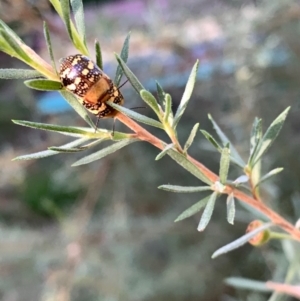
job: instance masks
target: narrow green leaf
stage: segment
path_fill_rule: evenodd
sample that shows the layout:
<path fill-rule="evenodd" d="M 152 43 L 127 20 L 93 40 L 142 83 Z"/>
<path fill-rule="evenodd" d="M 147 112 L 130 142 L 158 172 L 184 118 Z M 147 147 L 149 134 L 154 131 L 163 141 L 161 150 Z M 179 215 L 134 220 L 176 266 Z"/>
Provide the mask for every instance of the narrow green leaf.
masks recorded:
<path fill-rule="evenodd" d="M 16 56 L 15 52 L 14 51 L 9 45 L 6 41 L 4 37 L 2 36 L 2 32 L 0 28 L 0 51 L 5 53 L 11 56 Z"/>
<path fill-rule="evenodd" d="M 227 199 L 226 203 L 227 205 L 227 219 L 228 223 L 233 225 L 234 224 L 235 212 L 235 201 L 233 193 L 229 193 Z"/>
<path fill-rule="evenodd" d="M 208 224 L 211 218 L 214 208 L 216 199 L 218 195 L 218 193 L 217 192 L 213 192 L 210 196 L 205 208 L 202 215 L 198 226 L 197 229 L 200 232 L 204 230 Z"/>
<path fill-rule="evenodd" d="M 60 2 L 62 13 L 62 18 L 65 24 L 69 37 L 74 44 L 73 38 L 71 26 L 70 6 L 70 1 L 68 0 L 60 0 Z"/>
<path fill-rule="evenodd" d="M 262 119 L 258 119 L 257 116 L 254 120 L 252 128 L 251 136 L 250 141 L 250 155 L 248 163 L 252 161 L 252 157 L 255 152 L 260 141 L 262 137 Z"/>
<path fill-rule="evenodd" d="M 199 63 L 199 61 L 198 59 L 193 67 L 187 83 L 185 89 L 185 90 L 180 103 L 176 112 L 173 125 L 174 129 L 176 128 L 187 106 L 193 91 L 196 80 Z"/>
<path fill-rule="evenodd" d="M 204 207 L 205 207 L 209 200 L 211 196 L 210 195 L 202 199 L 198 202 L 196 203 L 192 206 L 187 209 L 178 216 L 174 222 L 177 222 L 185 219 L 197 213 Z"/>
<path fill-rule="evenodd" d="M 26 69 L 0 69 L 0 78 L 3 79 L 28 79 L 40 77 L 43 77 L 43 75 L 37 71 L 36 70 Z"/>
<path fill-rule="evenodd" d="M 139 141 L 138 139 L 129 139 L 127 140 L 122 140 L 115 143 L 105 148 L 101 149 L 101 150 L 83 158 L 71 165 L 73 166 L 77 166 L 90 163 L 94 161 L 98 160 L 110 154 L 115 152 L 120 149 L 134 142 Z"/>
<path fill-rule="evenodd" d="M 201 132 L 210 143 L 221 153 L 222 153 L 222 148 L 218 143 L 208 132 L 204 130 L 200 130 Z M 245 166 L 241 165 L 240 161 L 236 160 L 231 154 L 230 158 L 231 162 L 232 162 L 238 166 L 244 169 L 244 167 Z"/>
<path fill-rule="evenodd" d="M 32 89 L 43 91 L 57 91 L 62 89 L 62 84 L 61 82 L 45 79 L 32 79 L 30 80 L 24 81 L 24 84 L 28 87 Z"/>
<path fill-rule="evenodd" d="M 66 15 L 70 15 L 70 11 L 69 0 L 49 0 L 52 5 L 58 14 L 65 23 L 71 40 L 76 49 L 78 49 L 80 53 L 84 54 L 85 55 L 90 57 L 89 52 L 84 42 L 80 36 L 72 21 Z"/>
<path fill-rule="evenodd" d="M 193 142 L 200 125 L 199 123 L 196 123 L 193 128 L 184 146 L 184 153 L 186 153 L 189 148 L 192 144 Z"/>
<path fill-rule="evenodd" d="M 4 30 L 3 21 L 2 23 L 0 19 L 0 50 L 12 56 L 17 58 L 30 66 L 35 69 L 48 78 L 55 79 L 57 75 L 53 71 L 48 68 L 48 64 L 41 59 L 38 55 L 19 38 L 14 33 L 10 28 L 6 26 Z"/>
<path fill-rule="evenodd" d="M 85 26 L 84 13 L 83 4 L 81 0 L 72 0 L 70 1 L 75 21 L 78 33 L 80 37 L 83 44 L 86 45 L 86 39 Z"/>
<path fill-rule="evenodd" d="M 23 43 L 23 42 L 17 34 L 4 22 L 0 19 L 0 29 L 2 29 L 10 35 L 13 39 L 19 43 Z"/>
<path fill-rule="evenodd" d="M 249 179 L 250 178 L 246 175 L 242 175 L 240 176 L 235 180 L 233 182 L 234 185 L 237 186 L 244 183 L 248 183 Z"/>
<path fill-rule="evenodd" d="M 67 91 L 60 91 L 61 94 L 77 113 L 94 129 L 95 129 L 95 126 L 88 114 L 86 110 L 83 106 L 73 94 Z"/>
<path fill-rule="evenodd" d="M 239 187 L 243 190 L 249 193 L 252 193 L 252 191 L 249 186 L 248 184 L 249 178 L 247 177 L 249 176 L 243 175 L 241 176 L 240 176 L 236 179 L 233 181 L 231 181 L 227 180 L 226 184 L 231 186 L 234 187 Z"/>
<path fill-rule="evenodd" d="M 94 138 L 93 135 L 95 136 L 95 134 L 90 131 L 90 128 L 87 128 L 87 130 L 85 130 L 81 128 L 65 126 L 54 125 L 50 124 L 39 123 L 27 121 L 17 120 L 12 120 L 12 122 L 19 125 L 37 129 L 55 132 L 69 136 L 76 137 L 85 137 Z M 103 132 L 103 138 L 107 138 L 110 137 L 110 133 Z M 98 139 L 99 137 L 100 139 L 101 133 L 97 132 Z"/>
<path fill-rule="evenodd" d="M 75 153 L 80 152 L 85 150 L 85 149 L 78 147 L 80 148 L 70 148 L 54 147 L 48 147 L 49 150 L 54 151 L 60 153 Z"/>
<path fill-rule="evenodd" d="M 102 138 L 104 139 L 98 139 L 87 144 L 77 147 L 67 147 L 63 146 L 59 147 L 50 147 L 47 149 L 62 153 L 72 153 L 79 152 L 92 148 L 92 147 L 101 143 L 108 139 Z"/>
<path fill-rule="evenodd" d="M 39 159 L 51 156 L 58 154 L 59 154 L 59 152 L 55 152 L 50 150 L 46 150 L 42 151 L 26 155 L 22 155 L 15 158 L 11 160 L 13 161 L 17 161 L 32 160 Z"/>
<path fill-rule="evenodd" d="M 111 130 L 112 140 L 117 141 L 127 139 L 131 139 L 135 137 L 137 136 L 135 134 L 127 133 L 120 132 L 114 131 L 112 132 Z"/>
<path fill-rule="evenodd" d="M 215 258 L 223 254 L 227 253 L 240 247 L 245 244 L 252 238 L 262 231 L 263 231 L 269 228 L 274 225 L 271 223 L 265 223 L 265 224 L 246 234 L 234 241 L 222 247 L 213 253 L 212 258 Z"/>
<path fill-rule="evenodd" d="M 145 90 L 141 90 L 140 93 L 141 98 L 142 98 L 145 102 L 157 115 L 159 118 L 161 115 L 160 109 L 159 107 L 156 98 L 149 92 Z"/>
<path fill-rule="evenodd" d="M 50 150 L 44 150 L 46 151 L 42 151 L 26 155 L 19 156 L 13 159 L 12 161 L 21 160 L 27 160 L 38 159 L 51 156 L 58 154 L 59 154 L 59 152 Z M 61 148 L 72 148 L 77 146 L 88 141 L 88 138 L 81 138 L 61 146 Z"/>
<path fill-rule="evenodd" d="M 186 186 L 170 185 L 162 185 L 158 187 L 160 189 L 172 192 L 185 193 L 193 193 L 198 192 L 211 190 L 211 187 L 209 186 L 198 186 L 194 187 L 190 186 Z"/>
<path fill-rule="evenodd" d="M 137 92 L 139 94 L 141 90 L 144 90 L 144 88 L 137 78 L 133 73 L 128 67 L 121 57 L 117 56 L 119 55 L 115 53 L 115 56 L 124 73 L 133 87 Z"/>
<path fill-rule="evenodd" d="M 120 54 L 120 57 L 126 65 L 128 58 L 129 52 L 129 48 L 130 36 L 131 32 L 129 32 L 126 37 Z M 121 66 L 119 64 L 116 71 L 115 79 L 114 81 L 116 86 L 118 87 L 120 84 L 123 74 L 123 70 Z"/>
<path fill-rule="evenodd" d="M 169 122 L 170 126 L 171 125 L 173 124 L 173 120 L 172 105 L 172 99 L 170 95 L 171 94 L 166 93 L 164 99 L 164 104 L 165 109 L 164 116 L 164 122 Z"/>
<path fill-rule="evenodd" d="M 255 188 L 260 185 L 264 182 L 271 178 L 273 176 L 281 172 L 284 168 L 276 168 L 272 170 L 262 177 L 259 181 L 255 186 Z"/>
<path fill-rule="evenodd" d="M 231 146 L 231 151 L 232 157 L 236 163 L 237 164 L 241 167 L 244 168 L 246 164 L 245 163 L 233 145 L 214 120 L 210 114 L 209 113 L 208 117 L 212 123 L 215 130 L 223 144 L 226 145 L 228 142 Z"/>
<path fill-rule="evenodd" d="M 207 178 L 205 174 L 200 170 L 183 155 L 179 153 L 179 152 L 172 149 L 170 149 L 167 154 L 181 166 L 192 174 L 199 179 L 205 183 L 209 185 L 213 184 L 212 183 L 211 180 Z"/>
<path fill-rule="evenodd" d="M 11 49 L 11 51 L 7 53 L 14 57 L 16 57 L 23 61 L 30 64 L 31 60 L 27 53 L 21 48 L 19 43 L 8 33 L 2 29 L 0 27 L 0 36 L 2 36 L 6 43 Z"/>
<path fill-rule="evenodd" d="M 167 145 L 166 146 L 156 157 L 155 160 L 159 160 L 166 155 L 168 151 L 174 147 L 174 144 L 172 143 Z"/>
<path fill-rule="evenodd" d="M 160 103 L 161 104 L 163 104 L 165 100 L 165 93 L 163 89 L 160 84 L 156 81 L 157 96 Z"/>
<path fill-rule="evenodd" d="M 252 168 L 255 164 L 261 157 L 269 148 L 274 141 L 278 135 L 284 123 L 288 113 L 290 109 L 290 107 L 289 107 L 281 113 L 271 124 L 262 138 L 257 148 L 257 150 L 253 156 L 253 160 L 252 160 L 251 164 Z"/>
<path fill-rule="evenodd" d="M 51 61 L 52 66 L 56 73 L 57 73 L 57 70 L 55 61 L 53 53 L 51 40 L 48 26 L 46 22 L 44 21 L 43 25 L 44 35 L 45 38 L 48 51 Z"/>
<path fill-rule="evenodd" d="M 116 104 L 110 101 L 107 101 L 106 103 L 118 111 L 131 118 L 139 122 L 153 126 L 158 128 L 163 129 L 163 125 L 159 122 L 151 118 L 147 117 L 143 115 L 128 109 L 122 106 Z"/>
<path fill-rule="evenodd" d="M 251 183 L 254 188 L 258 183 L 259 183 L 262 176 L 261 173 L 261 168 L 262 164 L 261 160 L 258 160 L 256 164 L 252 167 L 248 165 L 248 166 L 245 167 L 248 171 L 250 168 L 251 172 Z"/>
<path fill-rule="evenodd" d="M 266 282 L 252 280 L 250 279 L 235 277 L 229 277 L 224 280 L 224 282 L 228 285 L 241 289 L 248 289 L 253 291 L 268 292 L 272 292 L 273 290 L 267 287 Z"/>
<path fill-rule="evenodd" d="M 229 169 L 230 161 L 230 153 L 229 144 L 227 144 L 222 150 L 221 154 L 220 167 L 219 173 L 220 181 L 223 185 L 224 184 L 226 183 Z"/>
<path fill-rule="evenodd" d="M 95 47 L 96 59 L 96 63 L 98 67 L 102 70 L 103 70 L 103 66 L 102 55 L 101 49 L 99 41 L 95 40 Z"/>
<path fill-rule="evenodd" d="M 200 131 L 209 142 L 221 153 L 222 152 L 222 148 L 218 143 L 213 137 L 213 136 L 206 131 L 204 130 L 200 130 Z"/>

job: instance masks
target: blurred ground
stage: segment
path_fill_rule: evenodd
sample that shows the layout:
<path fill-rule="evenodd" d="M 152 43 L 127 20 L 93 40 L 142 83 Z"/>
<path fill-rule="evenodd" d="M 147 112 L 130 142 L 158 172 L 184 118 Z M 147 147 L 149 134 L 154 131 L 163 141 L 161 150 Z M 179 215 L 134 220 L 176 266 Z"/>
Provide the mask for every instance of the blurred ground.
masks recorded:
<path fill-rule="evenodd" d="M 212 221 L 204 233 L 196 232 L 199 215 L 175 224 L 174 219 L 186 208 L 200 199 L 202 195 L 178 195 L 157 190 L 160 184 L 197 185 L 197 181 L 166 157 L 160 161 L 153 161 L 159 151 L 146 144 L 134 144 L 98 162 L 86 166 L 70 167 L 82 154 L 68 154 L 35 161 L 11 162 L 14 157 L 67 143 L 66 137 L 20 127 L 11 123 L 11 118 L 65 125 L 85 125 L 55 94 L 35 93 L 27 89 L 21 81 L 8 81 L 0 80 L 0 167 L 0 300 L 10 301 L 59 300 L 190 300 L 267 300 L 267 295 L 236 291 L 223 285 L 221 280 L 230 276 L 241 276 L 258 280 L 282 280 L 287 262 L 278 243 L 259 250 L 246 246 L 237 251 L 214 260 L 210 258 L 213 251 L 244 233 L 247 224 L 254 216 L 239 208 L 235 227 L 226 224 L 225 204 L 221 201 L 216 207 Z M 210 112 L 234 142 L 243 156 L 247 158 L 251 125 L 255 115 L 264 118 L 264 128 L 285 108 L 291 104 L 292 109 L 282 133 L 263 162 L 265 171 L 282 165 L 285 169 L 284 173 L 265 185 L 263 193 L 267 201 L 294 222 L 300 214 L 299 197 L 300 163 L 298 154 L 299 144 L 299 120 L 300 6 L 297 0 L 241 1 L 203 0 L 173 1 L 169 0 L 88 2 L 85 6 L 88 38 L 91 49 L 96 37 L 100 41 L 104 56 L 104 71 L 113 77 L 116 66 L 112 52 L 119 52 L 128 30 L 132 32 L 129 65 L 144 85 L 153 91 L 157 79 L 172 96 L 176 107 L 179 102 L 189 73 L 196 59 L 201 59 L 195 92 L 180 125 L 180 138 L 184 142 L 194 123 L 200 122 L 203 129 L 213 132 L 206 116 Z M 44 1 L 0 1 L 0 17 L 19 33 L 26 42 L 48 60 L 48 56 L 42 33 L 42 20 L 46 20 L 50 26 L 56 59 L 75 53 L 68 40 L 63 24 Z M 199 135 L 190 153 L 217 173 L 219 158 Z M 123 89 L 127 107 L 140 106 L 141 102 L 128 83 Z M 23 65 L 0 53 L 0 68 L 16 68 Z M 112 121 L 101 121 L 101 126 L 111 129 Z M 231 172 L 233 180 L 240 173 L 232 167 Z M 117 130 L 124 129 L 118 123 Z"/>

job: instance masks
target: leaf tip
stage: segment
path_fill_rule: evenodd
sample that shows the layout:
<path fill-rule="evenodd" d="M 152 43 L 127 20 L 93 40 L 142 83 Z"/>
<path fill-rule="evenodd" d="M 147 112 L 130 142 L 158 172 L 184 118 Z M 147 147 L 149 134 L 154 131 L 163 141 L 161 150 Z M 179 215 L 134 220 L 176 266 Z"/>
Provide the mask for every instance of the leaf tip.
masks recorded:
<path fill-rule="evenodd" d="M 214 259 L 218 256 L 214 253 L 216 252 L 214 252 L 211 257 L 211 259 Z"/>
<path fill-rule="evenodd" d="M 203 232 L 205 228 L 201 227 L 197 227 L 197 231 L 199 232 Z"/>

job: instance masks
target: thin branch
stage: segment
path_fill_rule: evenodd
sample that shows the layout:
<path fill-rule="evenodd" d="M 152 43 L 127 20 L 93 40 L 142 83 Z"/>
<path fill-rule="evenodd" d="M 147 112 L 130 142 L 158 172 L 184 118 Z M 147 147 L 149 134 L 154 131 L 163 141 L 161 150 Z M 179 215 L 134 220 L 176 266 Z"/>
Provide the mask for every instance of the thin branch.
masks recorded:
<path fill-rule="evenodd" d="M 267 216 L 270 220 L 272 222 L 290 234 L 294 238 L 300 242 L 300 231 L 291 224 L 277 213 L 260 201 L 254 198 L 249 196 L 243 192 L 235 188 L 229 187 L 231 186 L 227 186 L 223 193 L 228 194 L 233 193 L 234 197 L 248 204 L 260 212 Z M 146 141 L 158 148 L 162 150 L 165 148 L 165 143 L 150 133 L 139 125 L 134 121 L 128 117 L 119 112 L 118 112 L 115 117 L 117 119 L 128 127 L 135 132 L 137 138 L 143 141 Z M 194 164 L 209 179 L 213 182 L 215 182 L 220 179 L 217 175 L 207 168 L 202 164 L 193 158 L 187 155 L 188 160 Z"/>

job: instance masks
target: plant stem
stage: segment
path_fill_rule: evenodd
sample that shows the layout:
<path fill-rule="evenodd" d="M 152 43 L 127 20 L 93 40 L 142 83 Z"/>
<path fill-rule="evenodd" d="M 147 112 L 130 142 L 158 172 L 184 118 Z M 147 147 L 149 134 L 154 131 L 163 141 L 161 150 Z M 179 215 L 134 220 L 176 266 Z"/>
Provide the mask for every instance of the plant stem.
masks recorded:
<path fill-rule="evenodd" d="M 292 238 L 289 234 L 277 232 L 270 231 L 270 233 L 269 231 L 270 235 L 269 238 L 272 239 L 276 239 L 280 240 L 285 239 L 293 239 L 293 236 Z"/>
<path fill-rule="evenodd" d="M 227 185 L 223 193 L 228 194 L 233 194 L 235 198 L 239 199 L 241 201 L 246 203 L 268 217 L 270 221 L 290 234 L 296 240 L 300 241 L 300 230 L 299 230 L 277 213 L 267 206 L 262 202 L 254 198 L 235 188 L 228 186 Z M 163 150 L 165 146 L 165 143 L 150 133 L 139 125 L 134 121 L 122 113 L 118 112 L 115 117 L 117 119 L 128 127 L 135 132 L 137 138 L 143 141 L 146 141 L 158 148 Z M 188 155 L 187 159 L 192 163 L 209 179 L 213 182 L 215 182 L 220 179 L 217 175 L 207 168 L 204 165 Z"/>

